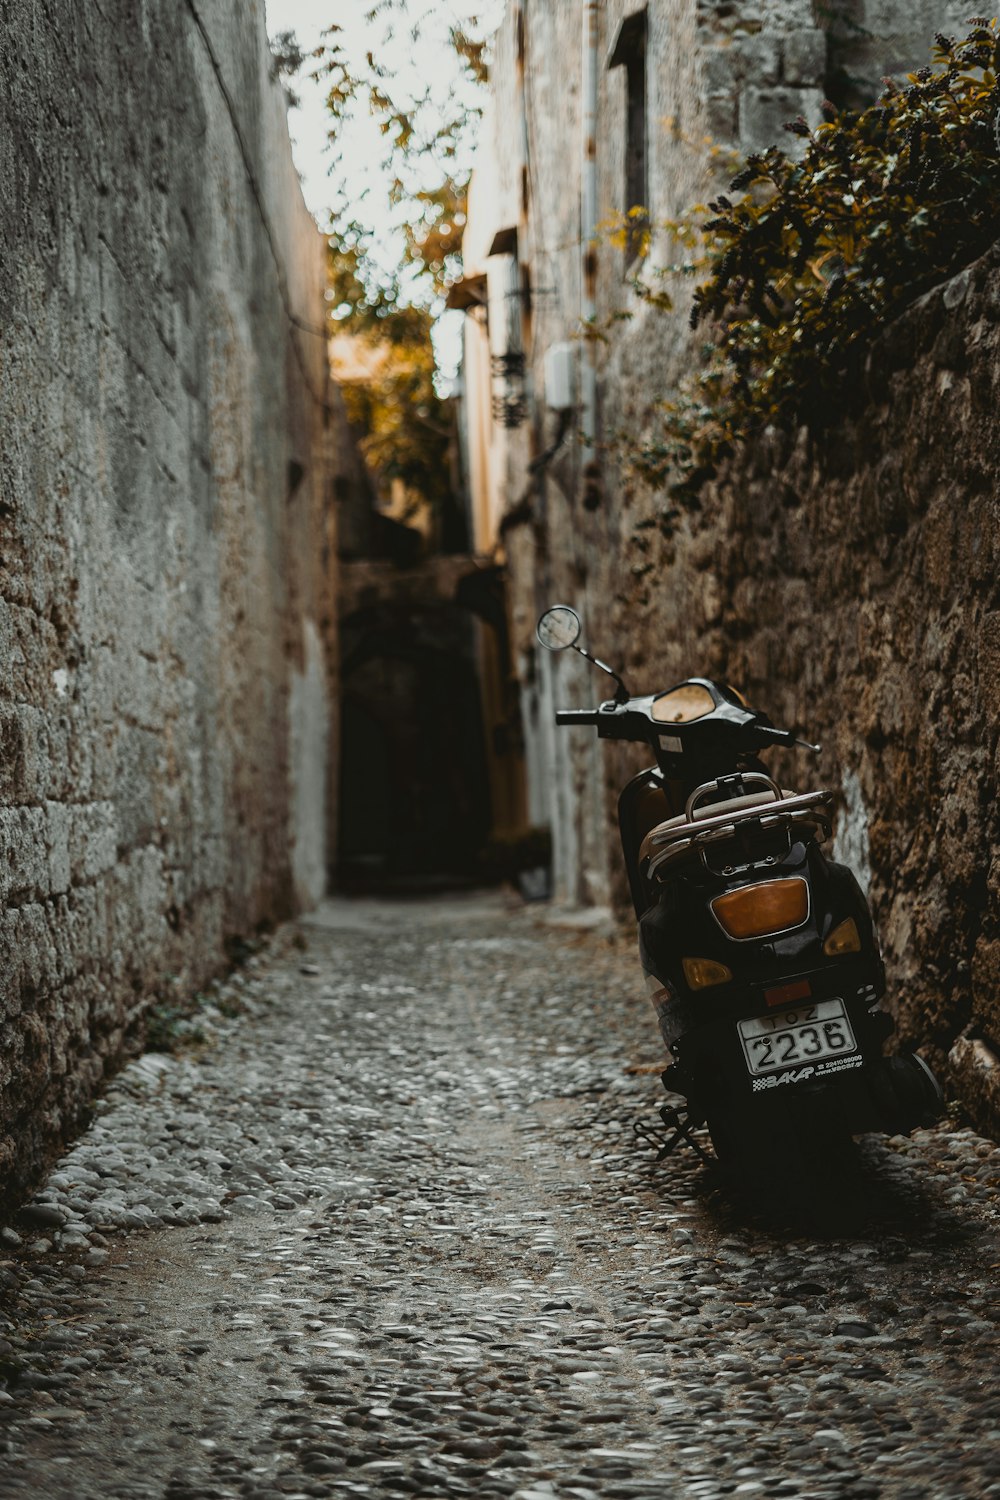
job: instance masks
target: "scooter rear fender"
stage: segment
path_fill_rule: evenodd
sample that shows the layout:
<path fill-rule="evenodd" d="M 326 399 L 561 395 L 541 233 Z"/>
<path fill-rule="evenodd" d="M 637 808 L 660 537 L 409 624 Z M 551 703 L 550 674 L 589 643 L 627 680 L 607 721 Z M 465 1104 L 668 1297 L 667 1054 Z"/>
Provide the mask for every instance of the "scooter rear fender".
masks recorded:
<path fill-rule="evenodd" d="M 678 1007 L 678 1016 L 694 1018 L 724 1010 L 739 1017 L 782 1001 L 774 992 L 804 979 L 816 987 L 807 993 L 863 996 L 870 1006 L 884 993 L 884 970 L 868 905 L 852 872 L 847 867 L 827 861 L 816 844 L 794 843 L 786 858 L 766 871 L 727 878 L 712 875 L 699 864 L 663 883 L 639 922 L 640 957 L 645 972 L 657 980 L 669 1000 L 694 1003 Z M 712 909 L 714 898 L 765 879 L 804 878 L 808 889 L 808 917 L 794 929 L 749 940 L 737 940 L 726 933 Z M 708 959 L 727 968 L 732 979 L 711 987 L 691 989 L 684 967 L 684 959 Z M 832 957 L 823 950 L 827 938 L 847 919 L 854 920 L 860 951 Z"/>

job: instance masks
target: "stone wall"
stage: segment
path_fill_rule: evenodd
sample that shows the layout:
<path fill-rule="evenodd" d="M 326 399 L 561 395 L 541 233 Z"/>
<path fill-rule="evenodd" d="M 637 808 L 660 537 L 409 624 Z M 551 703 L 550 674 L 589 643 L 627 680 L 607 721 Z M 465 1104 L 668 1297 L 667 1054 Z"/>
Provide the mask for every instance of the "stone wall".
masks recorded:
<path fill-rule="evenodd" d="M 985 1129 L 1000 1133 L 1000 883 L 997 749 L 1000 738 L 1000 436 L 995 419 L 1000 386 L 1000 255 L 997 251 L 920 300 L 881 335 L 859 383 L 854 416 L 824 439 L 774 440 L 701 495 L 702 508 L 669 527 L 623 536 L 623 560 L 640 556 L 648 568 L 629 610 L 629 671 L 642 681 L 665 681 L 698 670 L 734 681 L 779 722 L 823 743 L 818 764 L 800 754 L 784 763 L 795 784 L 830 785 L 842 791 L 837 853 L 869 877 L 888 968 L 891 1000 L 904 1040 L 921 1044 Z"/>
<path fill-rule="evenodd" d="M 466 378 L 483 406 L 491 394 L 481 376 L 485 346 L 498 353 L 497 310 L 509 305 L 509 270 L 502 257 L 488 254 L 497 232 L 516 227 L 520 280 L 531 292 L 522 299 L 521 344 L 526 356 L 527 421 L 516 432 L 503 431 L 482 410 L 465 413 L 470 439 L 488 429 L 488 456 L 480 465 L 502 496 L 491 495 L 485 509 L 507 513 L 500 526 L 510 565 L 512 634 L 521 680 L 532 820 L 553 824 L 555 888 L 559 899 L 607 905 L 622 893 L 613 841 L 613 782 L 622 761 L 575 737 L 554 736 L 550 725 L 555 702 L 589 703 L 596 685 L 579 661 L 537 655 L 533 624 L 544 604 L 558 598 L 581 607 L 592 639 L 606 650 L 629 636 L 628 619 L 651 566 L 641 550 L 623 551 L 620 538 L 644 537 L 660 503 L 631 481 L 615 450 L 619 437 L 634 445 L 662 427 L 657 407 L 692 357 L 687 312 L 692 281 L 668 283 L 676 308 L 669 316 L 635 289 L 638 278 L 656 292 L 664 287 L 660 272 L 686 255 L 667 225 L 710 198 L 741 153 L 778 141 L 794 146 L 781 125 L 800 114 L 815 121 L 831 74 L 849 63 L 852 79 L 891 60 L 897 68 L 927 59 L 935 26 L 901 0 L 872 7 L 785 0 L 609 0 L 597 7 L 597 237 L 581 245 L 583 9 L 577 0 L 560 0 L 541 6 L 510 0 L 496 41 L 490 109 L 474 180 L 464 244 L 466 275 L 486 274 L 492 327 L 487 335 L 480 309 L 467 319 Z M 555 343 L 572 342 L 583 365 L 583 268 L 588 255 L 596 266 L 596 316 L 590 336 L 597 375 L 598 504 L 585 494 L 579 431 L 563 432 L 545 404 L 545 356 Z M 627 67 L 611 65 L 623 23 L 642 9 L 647 18 L 645 51 L 647 202 L 652 232 L 646 254 L 636 259 L 615 233 L 626 203 Z M 528 197 L 521 202 L 522 164 Z"/>
<path fill-rule="evenodd" d="M 0 1163 L 10 1195 L 77 1120 L 107 1070 L 136 1036 L 148 1002 L 190 990 L 224 963 L 227 942 L 316 899 L 324 887 L 334 616 L 329 584 L 333 546 L 323 302 L 323 242 L 304 206 L 290 154 L 282 90 L 272 76 L 261 0 L 112 0 L 100 6 L 59 6 L 9 0 L 0 41 L 0 832 Z"/>
<path fill-rule="evenodd" d="M 625 70 L 605 66 L 621 19 L 642 7 L 616 0 L 599 7 L 598 202 L 596 350 L 600 487 L 588 494 L 578 429 L 562 433 L 544 401 L 545 352 L 560 340 L 580 341 L 580 6 L 557 0 L 549 7 L 526 6 L 524 74 L 515 67 L 516 6 L 511 3 L 499 43 L 490 194 L 473 195 L 468 237 L 489 280 L 490 224 L 519 223 L 518 254 L 534 292 L 524 324 L 529 419 L 518 432 L 493 434 L 507 477 L 505 545 L 534 819 L 553 825 L 556 896 L 566 902 L 625 905 L 614 802 L 636 754 L 552 727 L 554 706 L 590 705 L 604 695 L 604 680 L 571 652 L 555 658 L 534 646 L 534 622 L 544 605 L 562 599 L 582 612 L 586 642 L 642 692 L 696 673 L 729 677 L 775 717 L 824 742 L 820 763 L 790 762 L 783 769 L 800 786 L 832 785 L 842 792 L 836 849 L 871 887 L 904 1038 L 922 1043 L 983 1126 L 1000 1132 L 1000 877 L 994 869 L 996 746 L 1000 699 L 993 685 L 1000 652 L 995 580 L 997 455 L 991 404 L 998 355 L 992 309 L 997 283 L 989 260 L 926 299 L 884 334 L 854 423 L 823 447 L 775 444 L 701 497 L 701 510 L 689 515 L 630 476 L 618 449 L 660 429 L 656 409 L 692 357 L 683 291 L 671 315 L 635 295 L 635 270 L 651 281 L 673 251 L 661 227 L 638 268 L 606 230 L 625 203 Z M 709 197 L 729 159 L 714 147 L 791 143 L 780 124 L 799 113 L 814 118 L 824 92 L 839 88 L 847 101 L 874 97 L 881 77 L 928 61 L 936 29 L 961 33 L 968 9 L 955 4 L 870 0 L 814 5 L 805 0 L 648 0 L 647 65 L 650 210 L 657 221 Z M 518 222 L 517 186 L 525 141 L 531 197 Z"/>

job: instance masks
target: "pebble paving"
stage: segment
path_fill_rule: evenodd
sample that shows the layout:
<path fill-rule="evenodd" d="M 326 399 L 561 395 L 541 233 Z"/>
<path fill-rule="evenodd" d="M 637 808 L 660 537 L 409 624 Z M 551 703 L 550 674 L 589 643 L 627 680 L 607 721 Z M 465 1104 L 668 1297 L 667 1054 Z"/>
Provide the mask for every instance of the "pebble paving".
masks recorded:
<path fill-rule="evenodd" d="M 691 1155 L 658 1165 L 632 1123 L 657 1118 L 659 1043 L 625 942 L 553 926 L 497 897 L 443 903 L 330 903 L 215 990 L 180 1052 L 147 1055 L 125 1068 L 99 1105 L 93 1123 L 0 1240 L 0 1495 L 106 1500 L 382 1496 L 630 1499 L 751 1495 L 862 1500 L 1000 1496 L 1000 1392 L 997 1388 L 1000 1149 L 952 1123 L 907 1139 L 866 1138 L 833 1215 L 777 1197 L 764 1206 Z"/>

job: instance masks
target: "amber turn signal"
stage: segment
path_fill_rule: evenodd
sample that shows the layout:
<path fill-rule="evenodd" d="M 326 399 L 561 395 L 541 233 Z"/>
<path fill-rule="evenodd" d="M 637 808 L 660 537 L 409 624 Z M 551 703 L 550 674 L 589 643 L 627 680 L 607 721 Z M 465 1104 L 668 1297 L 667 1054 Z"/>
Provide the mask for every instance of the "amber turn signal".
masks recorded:
<path fill-rule="evenodd" d="M 714 899 L 711 904 L 715 916 L 727 934 L 732 938 L 743 940 L 776 933 L 801 925 L 807 919 L 809 906 L 808 888 L 804 879 L 797 877 L 769 881 L 741 888 Z"/>
<path fill-rule="evenodd" d="M 725 965 L 709 959 L 684 957 L 682 961 L 684 975 L 689 988 L 696 990 L 724 983 L 732 979 L 731 970 Z"/>
<path fill-rule="evenodd" d="M 853 918 L 849 918 L 837 925 L 824 942 L 824 952 L 829 956 L 837 956 L 861 951 L 861 942 L 857 927 Z"/>

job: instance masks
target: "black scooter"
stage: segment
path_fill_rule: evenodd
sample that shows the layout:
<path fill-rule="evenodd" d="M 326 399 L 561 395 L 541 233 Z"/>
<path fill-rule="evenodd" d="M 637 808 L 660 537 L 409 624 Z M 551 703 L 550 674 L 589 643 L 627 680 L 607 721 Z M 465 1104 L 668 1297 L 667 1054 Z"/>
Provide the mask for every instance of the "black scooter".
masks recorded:
<path fill-rule="evenodd" d="M 638 923 L 641 962 L 662 1035 L 673 1060 L 661 1075 L 665 1088 L 686 1102 L 660 1109 L 668 1133 L 653 1137 L 664 1157 L 683 1141 L 704 1155 L 692 1132 L 706 1123 L 719 1158 L 772 1171 L 862 1132 L 906 1133 L 941 1117 L 942 1094 L 927 1064 L 917 1054 L 882 1055 L 895 1023 L 879 1003 L 886 987 L 884 968 L 867 902 L 851 870 L 826 859 L 820 847 L 831 831 L 832 793 L 797 793 L 779 788 L 756 756 L 771 746 L 807 745 L 753 709 L 730 686 L 695 677 L 660 693 L 633 698 L 615 672 L 579 645 L 580 620 L 567 605 L 546 610 L 536 629 L 546 650 L 573 649 L 614 678 L 616 694 L 594 710 L 559 710 L 556 724 L 596 727 L 599 737 L 647 744 L 657 764 L 629 780 L 619 797 L 619 824 L 625 864 Z"/>

